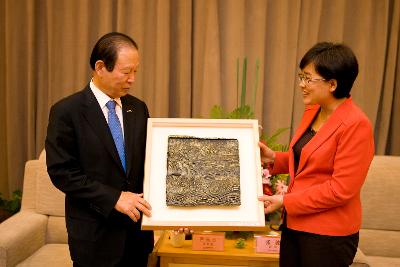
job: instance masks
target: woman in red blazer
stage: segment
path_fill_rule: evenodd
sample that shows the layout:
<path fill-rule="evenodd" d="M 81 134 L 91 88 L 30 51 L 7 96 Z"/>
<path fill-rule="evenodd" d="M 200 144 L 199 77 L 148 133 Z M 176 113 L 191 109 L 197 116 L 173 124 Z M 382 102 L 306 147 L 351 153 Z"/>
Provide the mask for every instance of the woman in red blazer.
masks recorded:
<path fill-rule="evenodd" d="M 275 152 L 260 142 L 262 161 L 269 164 L 272 174 L 289 173 L 291 180 L 286 195 L 263 196 L 258 199 L 265 202 L 265 213 L 284 207 L 284 216 L 280 254 L 280 266 L 302 266 L 307 267 L 318 266 L 349 266 L 352 262 L 358 246 L 358 234 L 361 223 L 361 214 L 360 191 L 366 177 L 374 152 L 373 134 L 371 124 L 365 114 L 353 103 L 349 92 L 358 73 L 357 59 L 351 49 L 341 44 L 325 43 L 318 43 L 305 54 L 300 63 L 300 87 L 306 107 L 302 120 L 290 144 L 289 152 Z"/>

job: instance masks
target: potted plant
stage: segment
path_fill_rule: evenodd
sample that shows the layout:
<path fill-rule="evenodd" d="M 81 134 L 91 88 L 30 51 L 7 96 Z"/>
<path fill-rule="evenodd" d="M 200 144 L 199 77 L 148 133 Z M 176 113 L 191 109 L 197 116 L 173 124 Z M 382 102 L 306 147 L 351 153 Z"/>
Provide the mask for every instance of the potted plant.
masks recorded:
<path fill-rule="evenodd" d="M 11 216 L 19 211 L 21 207 L 22 194 L 22 190 L 17 190 L 12 193 L 11 199 L 7 199 L 3 198 L 1 192 L 0 195 L 0 222 L 4 221 L 5 220 Z"/>
<path fill-rule="evenodd" d="M 253 97 L 251 105 L 246 104 L 246 95 L 247 87 L 246 89 L 247 77 L 247 58 L 244 58 L 242 68 L 242 79 L 240 104 L 233 111 L 229 112 L 224 111 L 222 107 L 218 105 L 213 106 L 210 112 L 210 118 L 215 119 L 254 119 L 255 116 L 253 110 L 256 103 L 256 93 L 258 88 L 259 72 L 259 60 L 256 61 L 255 82 L 253 88 Z M 288 174 L 270 175 L 267 169 L 263 169 L 263 193 L 268 195 L 277 194 L 285 194 L 289 180 Z M 260 141 L 263 142 L 275 151 L 287 151 L 289 145 L 280 144 L 277 140 L 280 135 L 285 132 L 289 128 L 280 128 L 269 136 L 265 134 L 261 134 Z M 242 239 L 246 239 L 253 236 L 253 232 L 245 231 L 226 231 L 226 238 L 231 239 L 238 239 L 238 247 L 241 247 Z M 278 211 L 271 214 L 266 215 L 267 223 L 273 225 L 280 225 L 281 212 Z M 237 93 L 239 90 L 239 58 L 237 61 Z"/>

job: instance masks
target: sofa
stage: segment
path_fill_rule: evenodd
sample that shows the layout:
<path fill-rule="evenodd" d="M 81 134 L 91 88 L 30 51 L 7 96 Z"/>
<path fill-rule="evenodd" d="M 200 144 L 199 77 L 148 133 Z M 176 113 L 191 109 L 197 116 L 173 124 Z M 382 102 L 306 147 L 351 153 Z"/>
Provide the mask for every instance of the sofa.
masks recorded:
<path fill-rule="evenodd" d="M 363 258 L 368 265 L 361 266 L 384 267 L 400 267 L 400 156 L 375 156 L 370 167 L 367 178 L 362 190 L 363 223 L 360 232 L 359 248 L 361 253 L 360 258 Z"/>
<path fill-rule="evenodd" d="M 67 242 L 67 234 L 65 222 L 64 203 L 64 194 L 53 186 L 47 172 L 45 160 L 45 152 L 43 151 L 37 160 L 28 160 L 25 166 L 22 201 L 20 212 L 12 216 L 0 224 L 0 267 L 18 266 L 19 267 L 72 267 L 72 263 Z M 157 258 L 154 252 L 150 255 L 148 267 L 156 266 Z M 155 238 L 157 241 L 162 233 L 156 230 Z"/>
<path fill-rule="evenodd" d="M 64 195 L 52 185 L 46 170 L 45 155 L 43 151 L 38 159 L 28 161 L 25 166 L 22 204 L 21 211 L 0 224 L 0 267 L 17 266 L 21 267 L 46 266 L 72 266 L 68 248 L 64 214 Z M 384 267 L 400 266 L 400 157 L 390 156 L 375 156 L 369 171 L 368 176 L 362 190 L 363 214 L 363 222 L 360 234 L 359 248 L 352 267 Z M 157 263 L 156 251 L 151 256 L 149 264 L 151 267 Z"/>
<path fill-rule="evenodd" d="M 19 212 L 0 224 L 0 266 L 17 266 L 21 267 L 28 266 L 53 266 L 66 267 L 72 266 L 67 243 L 67 236 L 64 213 L 64 195 L 53 186 L 47 173 L 45 161 L 45 154 L 43 151 L 38 159 L 28 161 L 25 166 L 22 203 L 20 212 Z"/>

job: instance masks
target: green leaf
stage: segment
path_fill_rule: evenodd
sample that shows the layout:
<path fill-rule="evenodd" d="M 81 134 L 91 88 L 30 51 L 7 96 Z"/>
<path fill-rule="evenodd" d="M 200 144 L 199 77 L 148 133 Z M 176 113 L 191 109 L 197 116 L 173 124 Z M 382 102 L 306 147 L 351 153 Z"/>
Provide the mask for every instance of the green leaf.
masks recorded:
<path fill-rule="evenodd" d="M 245 240 L 244 238 L 240 238 L 236 240 L 235 245 L 236 248 L 244 248 L 246 244 Z"/>
<path fill-rule="evenodd" d="M 231 119 L 250 119 L 254 118 L 254 114 L 250 106 L 246 105 L 245 105 L 237 108 L 228 115 L 228 118 Z"/>
<path fill-rule="evenodd" d="M 5 201 L 2 197 L 2 193 L 0 193 L 0 207 L 4 206 L 5 205 Z"/>
<path fill-rule="evenodd" d="M 243 107 L 245 105 L 246 101 L 246 85 L 247 67 L 247 57 L 245 57 L 243 62 L 242 77 L 242 87 L 241 96 L 240 107 Z"/>
<path fill-rule="evenodd" d="M 259 75 L 259 68 L 260 62 L 259 64 L 259 59 L 257 59 L 256 62 L 256 75 L 255 82 L 253 90 L 253 101 L 252 106 L 253 110 L 255 110 L 256 100 L 258 87 Z"/>
<path fill-rule="evenodd" d="M 226 118 L 227 115 L 226 115 L 221 106 L 217 105 L 214 105 L 210 112 L 210 118 L 215 119 L 222 119 Z"/>
<path fill-rule="evenodd" d="M 278 129 L 269 137 L 262 136 L 262 137 L 265 141 L 267 145 L 268 146 L 272 149 L 278 151 L 286 151 L 288 150 L 284 148 L 288 147 L 277 143 L 277 139 L 281 134 L 289 129 L 288 127 L 286 128 L 280 128 Z"/>
<path fill-rule="evenodd" d="M 3 204 L 4 204 L 4 208 L 12 214 L 13 214 L 17 213 L 20 209 L 21 208 L 22 192 L 21 190 L 17 190 L 12 193 L 12 196 L 10 200 L 5 200 Z"/>
<path fill-rule="evenodd" d="M 239 85 L 239 74 L 240 76 L 239 71 L 239 58 L 237 58 L 236 75 L 237 76 L 236 79 L 236 92 L 238 95 Z"/>

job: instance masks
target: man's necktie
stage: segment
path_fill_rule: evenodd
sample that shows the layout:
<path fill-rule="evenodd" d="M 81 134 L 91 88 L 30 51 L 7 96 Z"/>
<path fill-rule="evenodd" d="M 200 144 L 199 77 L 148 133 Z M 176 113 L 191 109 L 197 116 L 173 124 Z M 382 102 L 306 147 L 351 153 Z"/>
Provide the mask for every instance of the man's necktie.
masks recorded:
<path fill-rule="evenodd" d="M 113 100 L 111 100 L 106 103 L 106 105 L 108 109 L 108 124 L 112 134 L 121 162 L 124 169 L 126 171 L 125 153 L 124 146 L 124 142 L 121 125 L 115 110 L 116 102 Z"/>

